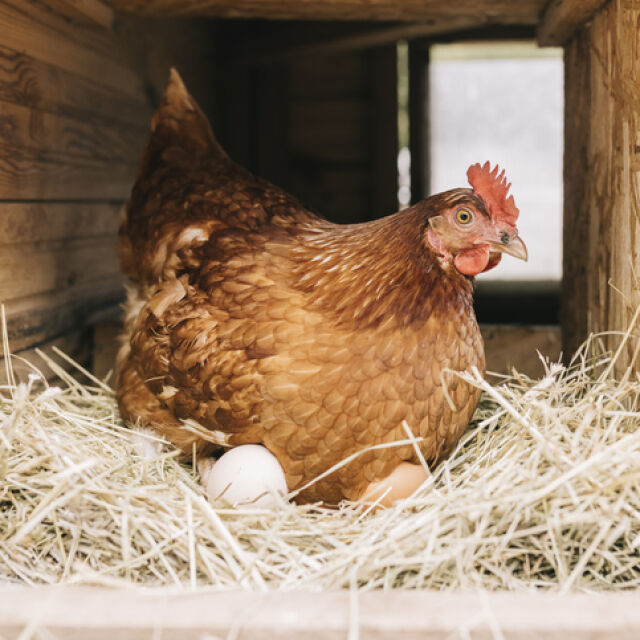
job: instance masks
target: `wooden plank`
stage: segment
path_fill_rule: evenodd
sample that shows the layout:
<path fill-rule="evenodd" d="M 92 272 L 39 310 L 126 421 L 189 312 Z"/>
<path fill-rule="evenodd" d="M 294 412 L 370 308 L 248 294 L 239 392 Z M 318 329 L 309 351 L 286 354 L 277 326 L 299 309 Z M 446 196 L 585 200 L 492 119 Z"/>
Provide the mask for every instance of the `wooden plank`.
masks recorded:
<path fill-rule="evenodd" d="M 625 331 L 640 303 L 640 288 L 638 284 L 638 262 L 640 254 L 640 47 L 640 4 L 614 0 L 601 10 L 586 29 L 580 30 L 568 44 L 565 51 L 566 123 L 565 137 L 564 276 L 562 325 L 565 350 L 569 352 L 585 338 L 588 332 Z M 619 373 L 630 361 L 634 345 L 629 345 L 629 351 L 619 361 Z M 610 335 L 604 342 L 613 349 L 619 341 Z"/>
<path fill-rule="evenodd" d="M 240 61 L 246 64 L 261 66 L 286 60 L 293 60 L 304 56 L 314 57 L 339 53 L 359 51 L 394 44 L 401 39 L 409 40 L 429 36 L 433 37 L 466 30 L 479 26 L 476 18 L 464 16 L 452 16 L 435 21 L 401 24 L 376 29 L 370 26 L 353 28 L 353 33 L 312 38 L 304 42 L 293 41 L 280 38 L 275 45 L 265 47 L 265 40 L 249 47 L 240 57 Z"/>
<path fill-rule="evenodd" d="M 115 384 L 115 379 L 113 375 L 117 353 L 120 346 L 120 342 L 119 338 L 123 331 L 123 326 L 122 322 L 113 321 L 96 323 L 93 328 L 93 347 L 91 367 L 92 373 L 103 381 L 111 371 L 109 382 L 113 387 Z"/>
<path fill-rule="evenodd" d="M 0 44 L 0 100 L 85 121 L 112 122 L 122 122 L 136 125 L 148 130 L 152 113 L 146 101 L 139 96 L 136 98 L 88 79 L 4 46 Z"/>
<path fill-rule="evenodd" d="M 514 368 L 520 373 L 535 379 L 540 378 L 544 373 L 544 367 L 538 352 L 544 357 L 548 358 L 550 362 L 557 362 L 561 353 L 561 334 L 559 326 L 522 326 L 500 325 L 480 325 L 481 331 L 484 340 L 487 371 L 500 374 L 510 374 Z"/>
<path fill-rule="evenodd" d="M 537 39 L 540 46 L 557 46 L 565 44 L 571 37 L 577 29 L 590 19 L 608 0 L 551 0 L 541 17 L 538 29 Z"/>
<path fill-rule="evenodd" d="M 17 352 L 43 343 L 57 336 L 69 333 L 91 325 L 100 313 L 112 309 L 124 299 L 123 277 L 117 275 L 110 278 L 74 286 L 67 289 L 9 301 L 4 304 L 7 321 L 8 336 L 11 350 Z"/>
<path fill-rule="evenodd" d="M 283 65 L 271 65 L 262 70 L 255 78 L 257 103 L 254 107 L 256 119 L 256 130 L 253 142 L 256 150 L 256 158 L 255 173 L 286 189 L 288 188 L 287 145 L 287 107 L 289 100 L 289 86 L 287 70 Z"/>
<path fill-rule="evenodd" d="M 147 130 L 122 123 L 109 124 L 105 123 L 87 122 L 79 119 L 62 116 L 0 100 L 0 134 L 5 144 L 30 150 L 56 153 L 78 158 L 100 159 L 110 163 L 124 163 L 133 167 L 141 155 L 148 135 Z"/>
<path fill-rule="evenodd" d="M 455 16 L 470 16 L 480 26 L 492 20 L 506 23 L 535 24 L 546 0 L 462 0 L 447 3 L 440 0 L 341 0 L 306 0 L 302 2 L 295 0 L 107 0 L 108 4 L 119 10 L 153 16 L 168 15 L 196 15 L 209 17 L 332 20 L 388 20 L 411 21 L 419 20 L 435 22 Z"/>
<path fill-rule="evenodd" d="M 78 371 L 75 367 L 66 362 L 55 353 L 54 348 L 59 349 L 82 366 L 89 366 L 91 354 L 91 330 L 86 328 L 81 330 L 76 330 L 68 334 L 60 336 L 36 347 L 19 351 L 12 354 L 11 358 L 13 374 L 16 382 L 27 382 L 30 375 L 37 371 L 41 373 L 47 381 L 55 382 L 57 375 L 47 366 L 37 350 L 41 351 L 53 359 L 66 371 Z M 4 385 L 8 382 L 5 370 L 5 361 L 2 353 L 0 350 L 0 384 Z M 84 376 L 78 376 L 84 382 L 88 382 Z"/>
<path fill-rule="evenodd" d="M 368 206 L 370 182 L 370 172 L 365 164 L 339 167 L 334 167 L 329 163 L 307 159 L 302 162 L 297 162 L 292 165 L 289 186 L 292 193 L 308 206 L 317 211 L 324 217 L 335 222 L 346 224 L 363 222 L 371 218 Z"/>
<path fill-rule="evenodd" d="M 48 6 L 52 7 L 57 12 L 75 21 L 99 26 L 109 30 L 112 27 L 114 18 L 114 11 L 109 7 L 99 0 L 44 0 Z"/>
<path fill-rule="evenodd" d="M 110 236 L 106 238 L 87 239 L 79 241 L 66 241 L 5 247 L 0 252 L 0 272 L 2 276 L 0 283 L 0 300 L 4 302 L 15 299 L 47 292 L 63 290 L 70 287 L 116 276 L 119 272 L 115 251 L 115 238 Z"/>
<path fill-rule="evenodd" d="M 425 39 L 419 39 L 408 44 L 409 66 L 409 144 L 411 162 L 410 170 L 411 182 L 411 203 L 415 203 L 430 195 L 430 143 L 428 85 L 428 72 L 430 41 Z"/>
<path fill-rule="evenodd" d="M 47 11 L 29 0 L 1 0 L 0 5 L 0 40 L 4 46 L 87 78 L 121 92 L 143 100 L 144 96 L 142 84 L 137 74 L 127 65 L 125 52 L 114 37 L 98 33 L 93 29 L 83 29 L 80 25 L 68 23 L 65 19 Z"/>
<path fill-rule="evenodd" d="M 368 148 L 370 180 L 368 207 L 369 219 L 379 218 L 398 211 L 398 172 L 397 168 L 398 144 L 398 109 L 396 44 L 384 47 L 379 47 L 368 52 L 369 108 L 367 123 L 369 130 L 369 143 Z"/>
<path fill-rule="evenodd" d="M 295 58 L 289 62 L 291 99 L 296 100 L 302 100 L 338 98 L 358 98 L 366 95 L 367 87 L 366 58 L 357 52 L 350 51 L 331 55 Z"/>
<path fill-rule="evenodd" d="M 13 202 L 0 204 L 0 245 L 33 244 L 61 240 L 66 240 L 95 236 L 110 236 L 114 238 L 118 228 L 121 205 L 114 203 L 70 203 L 48 202 Z"/>
<path fill-rule="evenodd" d="M 290 128 L 289 137 L 293 154 L 305 158 L 309 157 L 339 164 L 360 163 L 365 161 L 367 157 L 368 143 L 366 122 L 368 105 L 364 99 L 335 99 L 300 101 L 292 102 L 290 106 Z"/>
<path fill-rule="evenodd" d="M 396 590 L 365 592 L 223 592 L 210 590 L 174 592 L 169 590 L 117 589 L 71 586 L 29 587 L 6 585 L 0 591 L 0 633 L 6 638 L 41 636 L 67 640 L 85 638 L 105 640 L 117 637 L 132 640 L 160 637 L 164 640 L 193 640 L 212 637 L 259 640 L 288 639 L 325 640 L 336 638 L 369 638 L 379 640 L 431 640 L 462 637 L 483 640 L 502 638 L 510 640 L 636 640 L 640 632 L 640 595 L 632 593 L 570 594 L 544 593 L 444 593 Z"/>
<path fill-rule="evenodd" d="M 46 199 L 71 200 L 124 200 L 129 196 L 137 168 L 137 159 L 131 159 L 130 163 L 125 163 L 77 157 L 52 152 L 35 150 L 0 143 L 0 200 L 33 200 Z"/>

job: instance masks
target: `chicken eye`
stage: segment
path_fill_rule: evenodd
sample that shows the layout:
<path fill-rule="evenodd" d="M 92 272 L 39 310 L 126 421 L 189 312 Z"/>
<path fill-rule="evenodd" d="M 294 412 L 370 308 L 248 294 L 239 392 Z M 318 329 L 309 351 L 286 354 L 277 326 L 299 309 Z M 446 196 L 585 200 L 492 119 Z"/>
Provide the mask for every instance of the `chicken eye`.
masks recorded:
<path fill-rule="evenodd" d="M 467 225 L 473 220 L 473 216 L 469 210 L 463 208 L 456 211 L 456 218 L 457 222 L 463 225 Z"/>

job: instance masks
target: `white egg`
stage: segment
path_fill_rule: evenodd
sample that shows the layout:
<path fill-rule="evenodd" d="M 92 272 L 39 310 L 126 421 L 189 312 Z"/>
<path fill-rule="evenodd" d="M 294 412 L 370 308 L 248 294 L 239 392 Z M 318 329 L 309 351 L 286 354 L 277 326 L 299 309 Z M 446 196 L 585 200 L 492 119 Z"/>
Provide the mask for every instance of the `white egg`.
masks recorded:
<path fill-rule="evenodd" d="M 267 508 L 276 506 L 278 502 L 276 495 L 288 493 L 284 472 L 276 457 L 261 445 L 250 444 L 235 447 L 224 454 L 202 474 L 202 482 L 211 501 L 221 499 L 237 507 L 254 507 Z"/>

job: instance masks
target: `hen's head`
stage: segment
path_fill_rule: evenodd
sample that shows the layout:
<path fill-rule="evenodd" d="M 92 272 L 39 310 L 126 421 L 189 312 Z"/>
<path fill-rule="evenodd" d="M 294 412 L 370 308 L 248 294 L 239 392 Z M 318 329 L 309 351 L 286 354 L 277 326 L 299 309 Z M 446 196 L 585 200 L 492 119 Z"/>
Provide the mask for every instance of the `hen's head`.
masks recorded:
<path fill-rule="evenodd" d="M 508 196 L 509 187 L 503 170 L 500 174 L 497 165 L 492 171 L 488 161 L 482 166 L 476 163 L 468 169 L 467 176 L 472 189 L 457 189 L 432 196 L 425 202 L 430 211 L 426 240 L 434 251 L 445 260 L 452 260 L 456 268 L 464 275 L 472 276 L 496 267 L 503 253 L 525 260 L 527 256 L 526 246 L 517 234 L 516 222 L 519 212 L 512 196 Z"/>

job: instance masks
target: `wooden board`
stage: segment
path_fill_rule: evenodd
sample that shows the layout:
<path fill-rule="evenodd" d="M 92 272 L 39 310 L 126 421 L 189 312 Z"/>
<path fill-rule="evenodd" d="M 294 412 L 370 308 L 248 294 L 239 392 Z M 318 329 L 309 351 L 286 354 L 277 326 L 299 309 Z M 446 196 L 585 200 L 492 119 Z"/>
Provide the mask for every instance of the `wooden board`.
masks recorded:
<path fill-rule="evenodd" d="M 527 24 L 535 24 L 539 15 L 545 4 L 545 0 L 461 0 L 455 2 L 443 2 L 439 0 L 340 0 L 306 0 L 302 2 L 295 0 L 107 0 L 110 5 L 118 10 L 154 16 L 167 15 L 191 15 L 236 18 L 302 19 L 325 20 L 395 20 L 410 21 L 419 20 L 436 22 L 455 16 L 470 16 L 480 25 L 492 22 Z"/>
<path fill-rule="evenodd" d="M 411 591 L 338 592 L 268 592 L 256 593 L 201 591 L 193 593 L 164 590 L 114 589 L 70 586 L 24 587 L 7 585 L 0 589 L 0 633 L 4 638 L 53 637 L 63 640 L 89 638 L 96 640 L 161 638 L 165 640 L 201 640 L 205 638 L 233 638 L 237 640 L 332 640 L 336 638 L 383 640 L 433 640 L 447 638 L 530 640 L 635 640 L 640 636 L 640 595 L 628 593 L 587 595 L 581 594 L 559 595 L 555 593 L 446 593 Z"/>
<path fill-rule="evenodd" d="M 94 320 L 107 310 L 117 309 L 116 305 L 123 301 L 124 293 L 123 282 L 120 274 L 113 277 L 74 286 L 64 289 L 9 301 L 4 304 L 6 316 L 9 342 L 13 353 L 41 344 L 58 336 L 76 331 L 92 324 Z"/>
<path fill-rule="evenodd" d="M 54 11 L 77 22 L 90 24 L 108 28 L 112 26 L 114 18 L 114 13 L 112 9 L 99 0 L 44 0 Z"/>
<path fill-rule="evenodd" d="M 57 375 L 46 363 L 38 351 L 42 352 L 51 357 L 66 371 L 78 371 L 75 367 L 55 354 L 55 348 L 59 349 L 79 364 L 86 367 L 90 362 L 92 344 L 90 330 L 83 327 L 55 338 L 35 347 L 12 353 L 11 361 L 14 379 L 18 383 L 28 381 L 30 375 L 37 371 L 47 380 L 55 381 Z M 0 386 L 8 383 L 3 355 L 0 350 Z M 86 377 L 83 376 L 83 382 L 87 382 Z"/>
<path fill-rule="evenodd" d="M 99 84 L 99 77 L 89 79 L 65 70 L 16 50 L 0 45 L 0 100 L 11 103 L 88 122 L 109 123 L 126 123 L 148 131 L 152 112 L 143 96 L 131 96 L 122 91 Z"/>
<path fill-rule="evenodd" d="M 112 203 L 82 203 L 40 202 L 10 202 L 0 204 L 0 250 L 5 249 L 2 245 L 33 244 L 57 240 L 108 235 L 115 239 L 119 221 L 121 205 Z"/>
<path fill-rule="evenodd" d="M 368 149 L 367 129 L 366 125 L 368 105 L 364 97 L 360 98 L 322 99 L 318 98 L 308 101 L 295 101 L 290 104 L 290 136 L 292 152 L 301 159 L 311 157 L 339 165 L 358 163 L 365 161 Z"/>
<path fill-rule="evenodd" d="M 99 160 L 114 164 L 123 163 L 131 167 L 136 165 L 137 158 L 141 156 L 148 133 L 143 127 L 118 123 L 108 123 L 88 122 L 77 117 L 61 116 L 44 111 L 0 100 L 0 130 L 4 144 L 25 149 L 61 154 L 71 157 Z"/>
<path fill-rule="evenodd" d="M 127 164 L 107 160 L 83 158 L 65 154 L 31 149 L 0 143 L 0 199 L 9 200 L 41 200 L 45 199 L 62 200 L 114 200 L 121 201 L 128 198 L 137 168 L 134 160 Z"/>
<path fill-rule="evenodd" d="M 115 238 L 108 236 L 75 241 L 67 240 L 42 244 L 26 244 L 9 247 L 3 247 L 0 253 L 0 272 L 2 276 L 0 283 L 0 300 L 6 301 L 47 292 L 59 291 L 73 286 L 116 276 L 119 272 L 115 251 Z"/>
<path fill-rule="evenodd" d="M 500 374 L 511 375 L 513 369 L 533 379 L 541 378 L 544 373 L 544 366 L 541 357 L 546 359 L 550 362 L 557 362 L 561 354 L 561 334 L 559 326 L 525 326 L 503 325 L 481 325 L 481 331 L 484 341 L 487 372 Z"/>
<path fill-rule="evenodd" d="M 565 51 L 565 84 L 566 88 L 564 232 L 564 280 L 562 321 L 565 350 L 570 353 L 592 331 L 625 331 L 640 303 L 639 268 L 640 246 L 640 76 L 640 4 L 614 0 L 598 13 L 588 27 L 580 30 L 568 44 Z M 636 345 L 630 345 L 629 351 L 620 362 L 621 371 L 629 361 Z M 606 341 L 613 349 L 619 340 L 610 336 Z"/>
<path fill-rule="evenodd" d="M 139 77 L 131 68 L 127 56 L 127 51 L 120 46 L 116 38 L 103 29 L 88 28 L 72 23 L 32 0 L 1 0 L 0 5 L 0 41 L 4 46 L 61 68 L 131 96 L 144 100 L 144 90 Z"/>
<path fill-rule="evenodd" d="M 581 27 L 605 4 L 607 0 L 552 0 L 547 6 L 541 18 L 538 30 L 538 41 L 541 46 L 554 46 L 563 45 L 573 34 L 577 29 Z"/>

